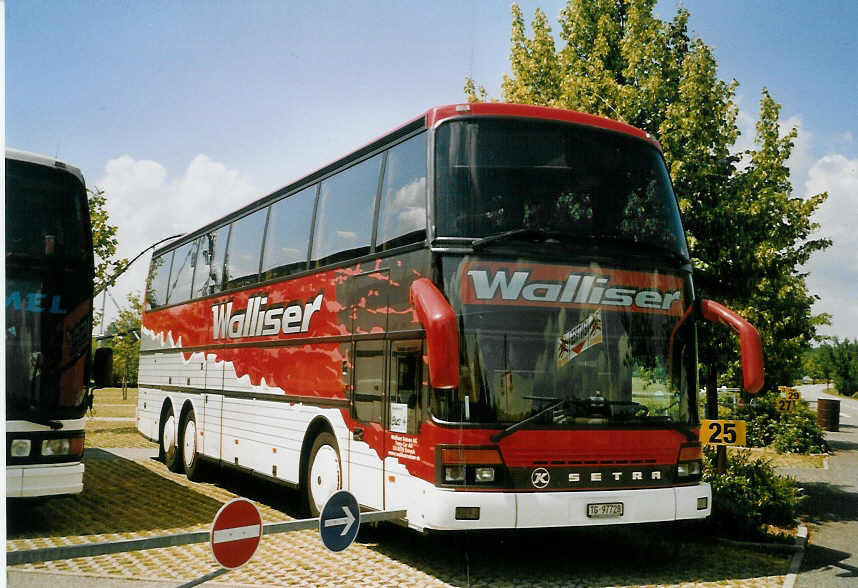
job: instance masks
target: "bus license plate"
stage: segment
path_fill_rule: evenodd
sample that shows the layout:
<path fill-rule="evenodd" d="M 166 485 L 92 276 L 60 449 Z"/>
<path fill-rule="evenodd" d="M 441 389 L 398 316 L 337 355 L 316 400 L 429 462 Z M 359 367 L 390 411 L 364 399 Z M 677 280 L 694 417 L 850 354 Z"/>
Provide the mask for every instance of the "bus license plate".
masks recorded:
<path fill-rule="evenodd" d="M 620 502 L 616 503 L 587 504 L 587 516 L 590 518 L 611 518 L 623 516 L 624 512 L 623 503 Z"/>

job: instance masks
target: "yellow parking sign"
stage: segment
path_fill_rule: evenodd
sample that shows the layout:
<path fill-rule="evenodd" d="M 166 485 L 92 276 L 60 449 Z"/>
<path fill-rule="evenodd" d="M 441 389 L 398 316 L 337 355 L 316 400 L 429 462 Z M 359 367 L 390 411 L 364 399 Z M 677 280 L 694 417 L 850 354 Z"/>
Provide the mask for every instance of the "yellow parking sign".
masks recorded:
<path fill-rule="evenodd" d="M 733 446 L 746 446 L 746 422 L 743 420 L 701 420 L 700 440 L 702 444 Z"/>
<path fill-rule="evenodd" d="M 795 388 L 784 386 L 779 386 L 779 391 L 784 395 L 777 399 L 777 408 L 779 412 L 788 412 L 796 409 L 801 399 L 801 394 L 799 390 Z"/>

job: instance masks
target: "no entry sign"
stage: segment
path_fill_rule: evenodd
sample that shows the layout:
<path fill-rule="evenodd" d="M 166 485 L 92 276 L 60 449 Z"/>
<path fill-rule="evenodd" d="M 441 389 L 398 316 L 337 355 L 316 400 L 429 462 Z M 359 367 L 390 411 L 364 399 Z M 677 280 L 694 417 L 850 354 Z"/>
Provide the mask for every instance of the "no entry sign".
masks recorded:
<path fill-rule="evenodd" d="M 210 541 L 212 552 L 216 560 L 223 568 L 230 569 L 238 568 L 250 560 L 259 545 L 262 533 L 262 525 L 261 516 L 256 506 L 251 502 L 243 498 L 235 498 L 221 507 L 214 519 L 210 535 Z"/>

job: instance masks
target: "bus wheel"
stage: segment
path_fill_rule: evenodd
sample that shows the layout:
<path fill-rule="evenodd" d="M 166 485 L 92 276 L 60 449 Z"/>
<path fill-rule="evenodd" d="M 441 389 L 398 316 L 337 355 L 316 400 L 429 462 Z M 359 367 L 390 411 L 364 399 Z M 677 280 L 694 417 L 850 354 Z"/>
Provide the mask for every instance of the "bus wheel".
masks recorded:
<path fill-rule="evenodd" d="M 182 430 L 182 458 L 184 469 L 188 479 L 192 481 L 198 481 L 201 477 L 201 460 L 197 451 L 197 432 L 194 412 L 191 410 L 185 415 Z"/>
<path fill-rule="evenodd" d="M 327 432 L 322 432 L 316 437 L 309 455 L 307 467 L 305 488 L 308 508 L 312 517 L 318 516 L 327 499 L 336 491 L 341 488 L 340 458 L 334 436 Z"/>
<path fill-rule="evenodd" d="M 162 425 L 162 431 L 160 441 L 160 451 L 169 470 L 177 473 L 181 471 L 181 463 L 179 457 L 179 449 L 176 438 L 176 424 L 173 409 L 169 407 Z"/>

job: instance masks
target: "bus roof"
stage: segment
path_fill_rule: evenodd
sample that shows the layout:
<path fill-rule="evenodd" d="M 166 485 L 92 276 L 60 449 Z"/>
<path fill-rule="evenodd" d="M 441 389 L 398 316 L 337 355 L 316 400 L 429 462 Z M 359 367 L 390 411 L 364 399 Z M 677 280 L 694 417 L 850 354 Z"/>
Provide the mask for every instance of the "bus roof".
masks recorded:
<path fill-rule="evenodd" d="M 77 177 L 81 182 L 85 184 L 83 175 L 79 168 L 65 163 L 54 158 L 30 152 L 8 148 L 4 151 L 6 159 L 26 162 L 66 171 Z"/>
<path fill-rule="evenodd" d="M 575 111 L 539 106 L 503 103 L 468 103 L 440 106 L 428 110 L 425 115 L 427 129 L 431 128 L 444 121 L 457 117 L 480 116 L 511 117 L 532 118 L 565 122 L 584 125 L 622 133 L 650 142 L 661 150 L 660 146 L 654 138 L 644 131 L 628 124 L 614 120 L 590 114 Z"/>

